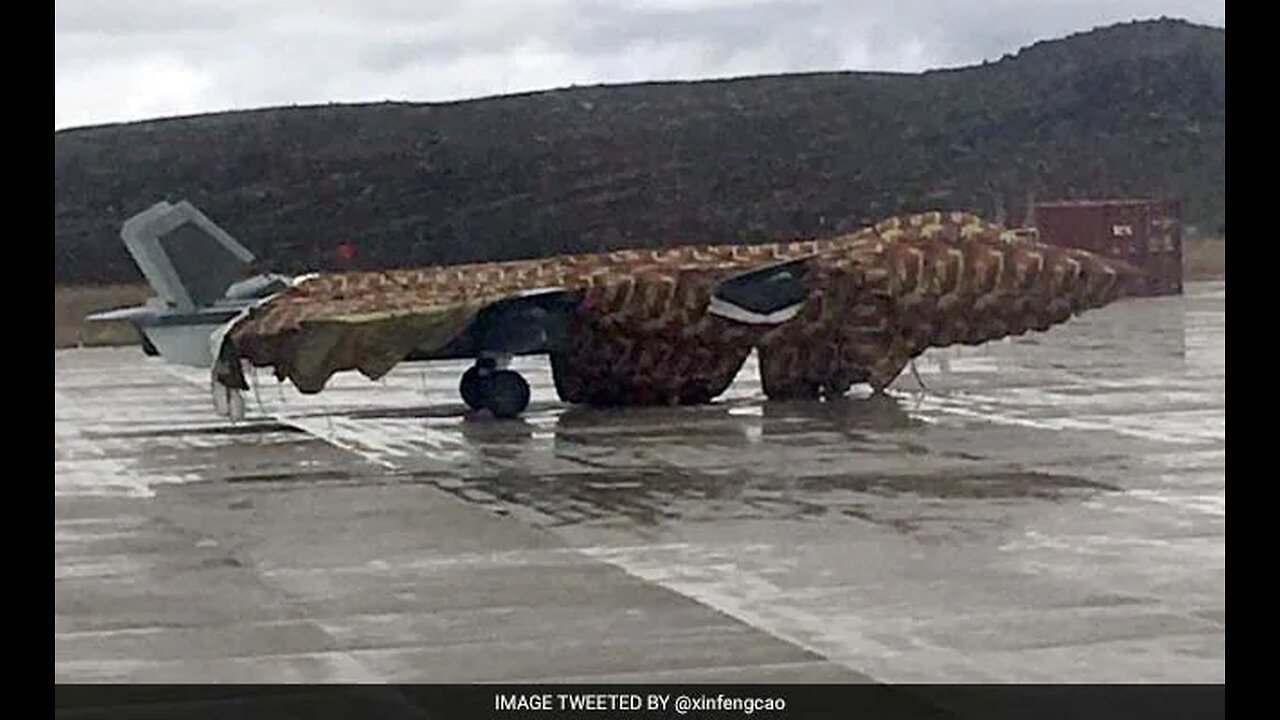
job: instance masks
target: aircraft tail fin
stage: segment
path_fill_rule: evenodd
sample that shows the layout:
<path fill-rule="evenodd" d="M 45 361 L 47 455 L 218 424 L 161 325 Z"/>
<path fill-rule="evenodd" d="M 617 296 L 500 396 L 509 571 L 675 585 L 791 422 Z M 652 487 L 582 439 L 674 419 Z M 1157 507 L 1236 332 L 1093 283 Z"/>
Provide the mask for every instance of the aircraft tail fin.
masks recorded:
<path fill-rule="evenodd" d="M 179 311 L 189 311 L 210 305 L 222 297 L 231 285 L 244 278 L 255 258 L 251 252 L 186 200 L 175 204 L 162 201 L 128 219 L 121 230 L 122 239 L 138 267 L 165 306 Z"/>

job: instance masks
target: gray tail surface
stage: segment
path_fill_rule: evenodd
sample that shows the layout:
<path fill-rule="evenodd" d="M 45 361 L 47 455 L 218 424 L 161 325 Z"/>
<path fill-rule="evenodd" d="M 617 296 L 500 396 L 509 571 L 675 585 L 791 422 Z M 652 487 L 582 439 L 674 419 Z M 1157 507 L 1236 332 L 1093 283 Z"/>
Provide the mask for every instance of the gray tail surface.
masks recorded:
<path fill-rule="evenodd" d="M 232 284 L 244 278 L 255 259 L 252 253 L 186 200 L 173 204 L 162 201 L 125 221 L 121 235 L 130 254 L 163 305 L 177 311 L 189 311 L 208 306 L 221 298 Z"/>

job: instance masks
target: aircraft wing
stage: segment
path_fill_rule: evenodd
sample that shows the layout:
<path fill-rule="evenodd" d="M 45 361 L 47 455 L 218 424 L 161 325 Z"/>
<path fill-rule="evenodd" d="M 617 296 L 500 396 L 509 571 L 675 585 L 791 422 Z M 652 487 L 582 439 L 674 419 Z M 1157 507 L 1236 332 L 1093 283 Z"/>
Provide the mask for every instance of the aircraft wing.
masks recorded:
<path fill-rule="evenodd" d="M 573 294 L 561 288 L 493 289 L 488 291 L 423 293 L 421 288 L 408 287 L 353 290 L 349 283 L 370 279 L 340 274 L 318 276 L 252 310 L 230 328 L 219 351 L 220 361 L 228 354 L 257 366 L 272 366 L 278 379 L 289 379 L 302 393 L 318 393 L 336 371 L 357 370 L 371 379 L 380 378 L 409 356 L 438 358 L 473 357 L 483 351 L 515 355 L 542 350 L 553 344 L 556 312 L 577 302 Z M 236 363 L 222 363 L 223 384 L 243 389 L 247 387 Z"/>

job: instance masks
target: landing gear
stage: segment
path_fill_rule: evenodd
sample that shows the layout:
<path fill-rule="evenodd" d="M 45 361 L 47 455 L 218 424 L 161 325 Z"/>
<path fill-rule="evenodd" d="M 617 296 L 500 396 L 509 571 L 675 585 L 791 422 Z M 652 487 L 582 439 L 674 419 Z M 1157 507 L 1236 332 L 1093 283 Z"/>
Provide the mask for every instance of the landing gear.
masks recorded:
<path fill-rule="evenodd" d="M 220 415 L 225 416 L 234 422 L 243 420 L 246 415 L 246 404 L 242 392 L 237 389 L 228 387 L 214 379 L 211 383 L 211 393 L 215 410 Z"/>
<path fill-rule="evenodd" d="M 463 400 L 470 409 L 479 410 L 485 408 L 485 400 L 488 394 L 488 387 L 489 376 L 492 370 L 486 370 L 477 365 L 468 369 L 462 376 L 459 389 Z"/>
<path fill-rule="evenodd" d="M 518 416 L 527 408 L 530 398 L 530 389 L 528 384 L 522 376 L 512 370 L 499 370 L 490 377 L 488 408 L 497 418 L 514 418 Z"/>
<path fill-rule="evenodd" d="M 491 358 L 482 358 L 463 374 L 460 384 L 460 393 L 465 403 L 473 410 L 487 409 L 497 418 L 508 419 L 517 417 L 527 408 L 530 398 L 530 389 L 528 383 L 519 373 L 506 369 L 499 369 L 495 360 Z"/>

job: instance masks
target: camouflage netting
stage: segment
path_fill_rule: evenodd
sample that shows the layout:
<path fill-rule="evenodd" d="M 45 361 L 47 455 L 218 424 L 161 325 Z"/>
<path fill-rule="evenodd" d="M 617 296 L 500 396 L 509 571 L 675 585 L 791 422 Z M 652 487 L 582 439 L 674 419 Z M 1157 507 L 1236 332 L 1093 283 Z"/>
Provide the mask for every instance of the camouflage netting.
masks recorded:
<path fill-rule="evenodd" d="M 303 393 L 319 392 L 335 372 L 355 370 L 377 380 L 413 351 L 430 354 L 443 348 L 456 338 L 485 306 L 518 292 L 553 287 L 582 292 L 585 297 L 574 318 L 568 377 L 557 375 L 557 382 L 573 397 L 585 396 L 576 387 L 594 382 L 589 372 L 579 380 L 579 367 L 596 357 L 615 357 L 610 349 L 644 338 L 649 346 L 675 338 L 705 337 L 707 351 L 697 355 L 700 361 L 719 362 L 717 353 L 746 337 L 728 323 L 706 315 L 705 308 L 714 280 L 729 273 L 814 249 L 814 242 L 757 246 L 688 246 L 659 250 L 639 250 L 408 270 L 324 274 L 306 280 L 253 310 L 230 330 L 228 352 L 259 367 L 273 367 L 277 378 L 290 380 Z M 634 367 L 623 382 L 634 385 L 651 364 L 615 358 L 617 368 Z M 226 371 L 224 382 L 234 387 L 247 387 L 244 379 L 235 369 Z M 700 365 L 688 367 L 692 374 L 705 373 Z"/>
<path fill-rule="evenodd" d="M 328 274 L 309 279 L 252 311 L 229 334 L 231 352 L 257 366 L 269 366 L 304 392 L 318 392 L 335 372 L 354 369 L 375 380 L 413 351 L 432 353 L 453 341 L 485 306 L 518 291 L 556 287 L 583 293 L 583 299 L 571 318 L 568 346 L 551 357 L 557 391 L 564 401 L 600 404 L 704 403 L 725 390 L 753 347 L 759 347 L 765 392 L 775 398 L 839 394 L 858 381 L 883 389 L 923 350 L 959 342 L 972 344 L 1055 325 L 1084 310 L 1105 305 L 1118 297 L 1121 276 L 1135 272 L 1128 266 L 1085 253 L 1019 239 L 969 214 L 930 213 L 885 221 L 850 236 L 828 240 L 754 245 L 706 245 L 383 272 Z M 776 327 L 741 324 L 706 312 L 713 286 L 729 275 L 771 263 L 806 257 L 809 298 L 800 316 Z M 244 379 L 233 375 L 228 383 L 244 387 Z"/>
<path fill-rule="evenodd" d="M 1112 303 L 1121 295 L 1127 278 L 1140 274 L 1134 267 L 1082 251 L 1037 243 L 965 213 L 928 213 L 888 220 L 836 241 L 835 247 L 815 258 L 806 280 L 811 297 L 801 316 L 767 333 L 759 341 L 762 380 L 766 394 L 773 399 L 843 394 L 852 384 L 867 382 L 877 391 L 887 387 L 913 359 L 929 348 L 958 344 L 974 345 L 1031 330 L 1043 331 L 1083 311 Z"/>

